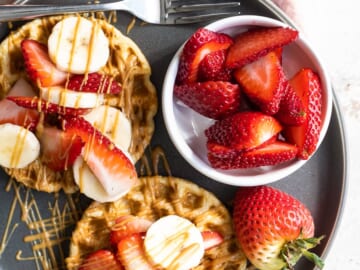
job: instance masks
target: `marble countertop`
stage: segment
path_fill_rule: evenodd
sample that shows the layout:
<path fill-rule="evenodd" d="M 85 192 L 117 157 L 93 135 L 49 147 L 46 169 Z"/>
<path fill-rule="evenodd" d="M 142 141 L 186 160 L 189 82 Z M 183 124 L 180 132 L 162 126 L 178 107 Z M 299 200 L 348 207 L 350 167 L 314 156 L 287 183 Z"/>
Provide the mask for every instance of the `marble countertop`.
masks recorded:
<path fill-rule="evenodd" d="M 360 212 L 358 207 L 360 203 L 360 166 L 358 157 L 360 156 L 360 43 L 360 18 L 357 8 L 359 4 L 358 0 L 331 1 L 327 0 L 291 0 L 274 0 L 289 14 L 303 31 L 318 52 L 328 68 L 344 120 L 348 151 L 349 169 L 347 191 L 343 213 L 334 241 L 327 255 L 325 262 L 325 270 L 360 270 L 360 232 Z"/>

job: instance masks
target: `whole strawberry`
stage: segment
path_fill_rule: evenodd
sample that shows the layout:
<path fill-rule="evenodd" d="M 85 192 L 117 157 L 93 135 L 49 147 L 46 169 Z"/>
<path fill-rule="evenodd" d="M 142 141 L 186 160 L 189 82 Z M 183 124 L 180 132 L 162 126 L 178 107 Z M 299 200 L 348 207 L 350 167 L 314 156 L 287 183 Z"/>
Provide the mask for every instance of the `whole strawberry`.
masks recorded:
<path fill-rule="evenodd" d="M 310 211 L 298 200 L 282 191 L 266 186 L 240 188 L 235 196 L 233 218 L 235 230 L 238 240 L 245 254 L 249 260 L 257 269 L 264 270 L 269 270 L 292 269 L 302 255 L 315 263 L 319 268 L 323 268 L 323 263 L 319 257 L 307 250 L 316 246 L 320 242 L 321 238 L 313 238 L 314 234 L 314 223 Z"/>

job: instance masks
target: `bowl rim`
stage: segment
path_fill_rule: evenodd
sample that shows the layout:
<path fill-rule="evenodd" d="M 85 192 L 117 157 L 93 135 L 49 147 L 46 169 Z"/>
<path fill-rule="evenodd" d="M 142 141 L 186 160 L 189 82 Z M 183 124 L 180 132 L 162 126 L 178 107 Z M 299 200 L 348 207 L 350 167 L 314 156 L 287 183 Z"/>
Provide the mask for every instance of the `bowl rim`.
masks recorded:
<path fill-rule="evenodd" d="M 306 39 L 299 29 L 299 36 L 296 42 L 298 46 L 308 52 L 308 56 L 314 64 L 321 81 L 323 89 L 327 89 L 326 102 L 322 108 L 325 112 L 319 139 L 317 147 L 313 154 L 306 160 L 297 159 L 294 161 L 288 162 L 274 166 L 263 167 L 252 169 L 253 172 L 257 170 L 263 172 L 255 175 L 253 174 L 235 175 L 230 173 L 234 171 L 240 171 L 244 172 L 248 169 L 226 170 L 221 170 L 213 168 L 202 160 L 190 147 L 182 136 L 174 114 L 174 106 L 168 104 L 174 104 L 173 89 L 179 62 L 179 57 L 186 41 L 181 45 L 174 55 L 168 67 L 162 86 L 162 111 L 165 125 L 168 133 L 175 147 L 184 159 L 195 169 L 209 178 L 222 183 L 235 186 L 251 186 L 267 184 L 280 180 L 300 169 L 317 151 L 321 144 L 327 132 L 331 118 L 332 108 L 332 88 L 329 75 L 324 64 L 319 55 Z M 279 20 L 257 15 L 238 15 L 221 19 L 204 26 L 207 29 L 220 32 L 232 27 L 239 26 L 258 26 L 273 27 L 275 26 L 292 27 L 287 24 Z"/>

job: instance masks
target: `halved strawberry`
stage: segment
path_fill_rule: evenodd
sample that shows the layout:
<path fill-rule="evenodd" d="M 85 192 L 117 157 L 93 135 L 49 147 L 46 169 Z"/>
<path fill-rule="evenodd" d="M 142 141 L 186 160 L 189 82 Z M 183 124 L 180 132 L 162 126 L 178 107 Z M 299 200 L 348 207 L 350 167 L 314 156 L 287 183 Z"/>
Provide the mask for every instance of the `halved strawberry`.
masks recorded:
<path fill-rule="evenodd" d="M 117 260 L 115 256 L 111 251 L 103 249 L 102 249 L 100 250 L 99 250 L 89 254 L 80 265 L 79 270 L 100 270 L 104 269 L 109 270 L 120 270 L 124 269 L 121 265 Z"/>
<path fill-rule="evenodd" d="M 226 58 L 227 50 L 219 50 L 210 53 L 206 55 L 199 65 L 199 69 L 198 74 L 199 72 L 198 80 L 201 81 L 230 81 L 232 77 L 232 70 L 224 67 L 225 60 Z"/>
<path fill-rule="evenodd" d="M 110 238 L 110 242 L 112 246 L 115 246 L 124 238 L 135 233 L 142 233 L 146 232 L 149 227 L 151 226 L 152 222 L 146 219 L 139 217 L 131 215 L 126 215 L 120 217 L 116 219 L 115 224 L 111 227 Z"/>
<path fill-rule="evenodd" d="M 319 139 L 321 128 L 322 92 L 321 83 L 319 78 L 315 72 L 308 68 L 304 68 L 297 73 L 290 81 L 290 83 L 294 90 L 301 99 L 306 108 L 306 118 L 303 124 L 296 126 L 286 126 L 284 129 L 283 134 L 287 141 L 296 144 L 299 148 L 299 158 L 304 159 L 308 159 L 315 150 Z"/>
<path fill-rule="evenodd" d="M 271 52 L 255 61 L 243 67 L 234 71 L 234 77 L 238 83 L 242 86 L 242 89 L 252 102 L 258 106 L 264 113 L 271 115 L 275 114 L 279 109 L 280 103 L 285 91 L 286 81 L 287 81 L 279 58 L 276 52 Z"/>
<path fill-rule="evenodd" d="M 215 119 L 221 119 L 239 110 L 241 98 L 241 94 L 239 86 L 237 84 L 233 84 L 229 82 L 215 81 L 207 81 L 203 82 L 188 83 L 181 85 L 176 85 L 174 88 L 174 95 L 191 108 L 197 112 L 207 117 Z"/>
<path fill-rule="evenodd" d="M 137 181 L 137 173 L 133 163 L 126 155 L 123 151 L 116 147 L 109 139 L 94 128 L 91 124 L 81 117 L 74 117 L 63 120 L 63 127 L 66 132 L 75 135 L 80 136 L 85 145 L 81 155 L 93 173 L 98 179 L 109 196 L 113 196 L 126 193 Z"/>
<path fill-rule="evenodd" d="M 47 101 L 37 97 L 33 97 L 13 96 L 9 96 L 11 97 L 7 97 L 7 99 L 15 103 L 19 106 L 30 109 L 36 110 L 39 112 L 50 113 L 54 113 L 59 114 L 65 116 L 70 116 L 83 115 L 89 112 L 90 109 L 78 108 L 73 108 L 60 106 L 54 103 L 47 102 Z"/>
<path fill-rule="evenodd" d="M 126 266 L 126 270 L 145 270 L 158 269 L 153 266 L 146 256 L 144 248 L 144 240 L 140 234 L 133 234 L 124 238 L 118 243 L 117 250 L 117 256 L 122 265 Z"/>
<path fill-rule="evenodd" d="M 307 109 L 300 96 L 296 93 L 291 85 L 287 82 L 286 84 L 285 93 L 280 103 L 279 110 L 275 116 L 282 124 L 291 125 L 299 125 L 305 122 Z"/>
<path fill-rule="evenodd" d="M 211 149 L 208 153 L 208 159 L 212 167 L 226 170 L 230 169 L 251 168 L 263 166 L 277 165 L 278 164 L 295 159 L 298 152 L 298 148 L 294 145 L 284 142 L 280 141 L 276 141 L 272 143 L 267 143 L 263 146 L 247 151 L 235 151 L 232 149 L 221 146 L 221 152 L 212 152 L 213 149 L 217 149 L 219 151 L 214 145 L 210 146 L 208 144 L 208 149 Z"/>
<path fill-rule="evenodd" d="M 260 28 L 252 29 L 240 34 L 235 38 L 235 42 L 229 49 L 226 61 L 226 66 L 229 68 L 239 68 L 245 65 L 258 59 L 273 50 L 288 44 L 297 39 L 298 35 L 298 31 L 288 28 L 278 27 L 273 28 Z"/>
<path fill-rule="evenodd" d="M 59 85 L 65 82 L 68 75 L 64 72 L 58 69 L 49 57 L 47 47 L 35 40 L 26 39 L 21 42 L 21 46 L 22 52 L 24 58 L 26 71 L 30 78 L 35 82 L 39 82 L 40 86 L 44 86 L 45 87 L 50 86 Z"/>
<path fill-rule="evenodd" d="M 121 87 L 119 83 L 112 77 L 98 73 L 91 73 L 86 75 L 73 75 L 69 80 L 67 84 L 67 89 L 76 91 L 91 92 L 100 93 L 115 94 L 119 94 L 121 91 Z"/>
<path fill-rule="evenodd" d="M 225 34 L 212 31 L 205 28 L 199 28 L 189 39 L 185 44 L 182 53 L 181 53 L 178 71 L 176 79 L 176 84 L 179 84 L 195 82 L 198 80 L 198 71 L 199 65 L 206 55 L 212 52 L 227 49 L 233 42 L 232 38 Z"/>
<path fill-rule="evenodd" d="M 221 244 L 224 240 L 223 236 L 218 232 L 214 231 L 204 231 L 202 232 L 201 232 L 204 243 L 204 249 L 207 250 L 212 248 Z"/>
<path fill-rule="evenodd" d="M 55 171 L 59 171 L 66 170 L 72 165 L 76 159 L 80 154 L 84 145 L 80 137 L 66 132 L 58 129 L 55 127 L 44 127 L 41 132 L 39 138 L 41 146 L 41 159 L 44 164 L 50 168 Z"/>
<path fill-rule="evenodd" d="M 221 120 L 216 121 L 212 126 L 205 130 L 205 134 L 208 140 L 224 146 L 232 148 L 235 150 L 248 150 L 259 146 L 275 136 L 282 130 L 282 126 L 280 124 L 274 117 L 258 112 L 246 111 L 248 112 L 240 112 Z"/>

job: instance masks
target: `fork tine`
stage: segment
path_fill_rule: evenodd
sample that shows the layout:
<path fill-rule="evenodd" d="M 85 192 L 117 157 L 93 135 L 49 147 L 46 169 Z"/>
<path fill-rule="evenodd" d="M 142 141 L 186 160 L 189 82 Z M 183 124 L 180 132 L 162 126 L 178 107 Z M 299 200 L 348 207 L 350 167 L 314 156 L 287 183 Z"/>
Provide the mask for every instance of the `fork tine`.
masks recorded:
<path fill-rule="evenodd" d="M 176 12 L 191 12 L 200 10 L 217 9 L 232 8 L 236 8 L 240 6 L 240 2 L 226 2 L 222 3 L 217 3 L 189 4 L 180 4 L 174 7 L 169 6 L 168 11 L 169 13 Z"/>

